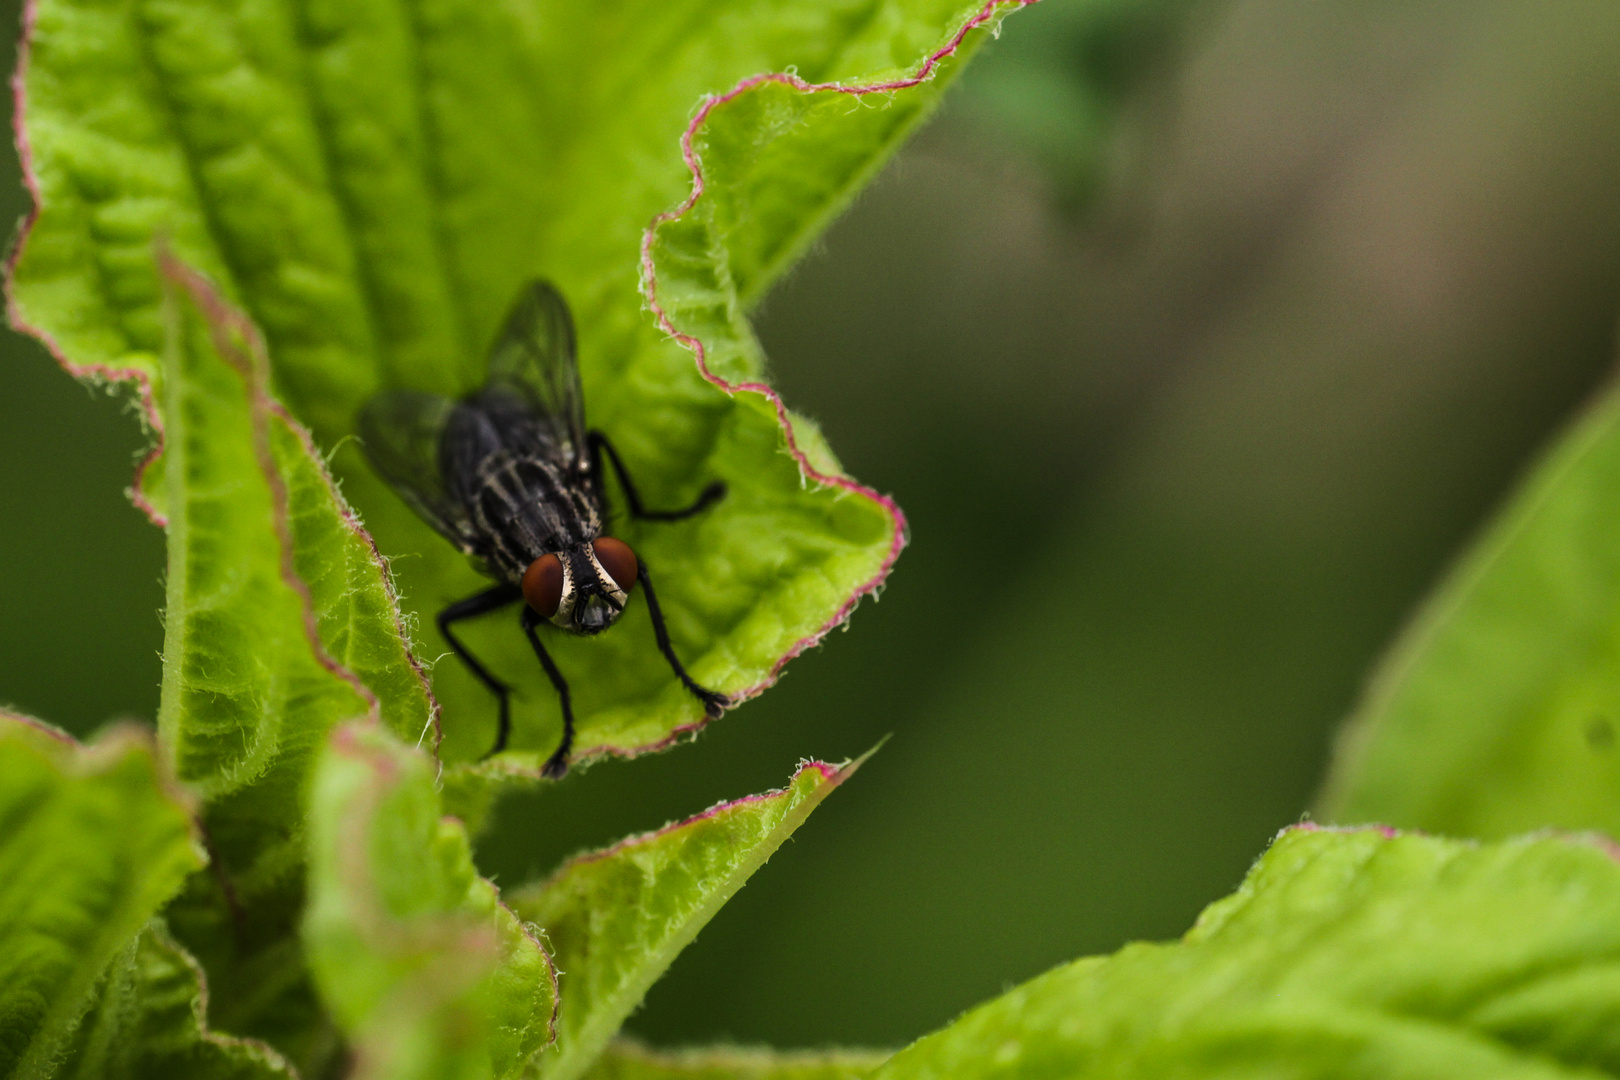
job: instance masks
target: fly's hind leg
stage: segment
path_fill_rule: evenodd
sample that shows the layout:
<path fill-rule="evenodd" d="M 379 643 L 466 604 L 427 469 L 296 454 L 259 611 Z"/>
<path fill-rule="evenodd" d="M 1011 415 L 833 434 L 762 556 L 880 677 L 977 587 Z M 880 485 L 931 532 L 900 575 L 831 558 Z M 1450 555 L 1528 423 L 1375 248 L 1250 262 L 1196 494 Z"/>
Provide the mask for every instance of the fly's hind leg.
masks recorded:
<path fill-rule="evenodd" d="M 542 771 L 547 778 L 558 779 L 565 775 L 568 769 L 570 752 L 574 736 L 574 720 L 571 707 L 571 695 L 567 683 L 545 649 L 536 632 L 536 627 L 542 617 L 526 604 L 521 615 L 522 627 L 543 667 L 559 696 L 563 725 L 563 736 L 557 749 L 547 761 Z"/>
<path fill-rule="evenodd" d="M 631 516 L 637 519 L 659 521 L 677 521 L 696 515 L 724 497 L 728 491 L 724 481 L 716 481 L 707 486 L 694 503 L 683 509 L 671 511 L 648 511 L 642 504 L 638 493 L 618 453 L 602 431 L 590 431 L 587 436 L 595 482 L 600 493 L 603 480 L 602 459 L 604 451 L 623 489 Z"/>
<path fill-rule="evenodd" d="M 519 586 L 502 584 L 453 604 L 441 611 L 436 620 L 438 628 L 457 655 L 480 681 L 497 697 L 499 704 L 499 723 L 496 741 L 486 757 L 499 753 L 505 748 L 510 730 L 510 688 L 493 675 L 450 631 L 451 624 L 505 607 L 521 598 Z"/>
<path fill-rule="evenodd" d="M 595 480 L 600 493 L 604 478 L 601 461 L 605 454 L 621 484 L 632 518 L 657 521 L 677 521 L 696 515 L 724 497 L 728 491 L 723 481 L 712 482 L 691 506 L 676 511 L 648 511 L 642 504 L 638 493 L 618 453 L 602 431 L 590 431 L 587 437 Z M 727 696 L 700 686 L 689 675 L 674 652 L 645 562 L 638 560 L 637 576 L 644 589 L 658 647 L 682 684 L 704 704 L 705 714 L 715 720 L 731 702 Z"/>
<path fill-rule="evenodd" d="M 654 589 L 644 562 L 638 565 L 638 578 L 644 590 L 658 647 L 683 685 L 704 704 L 705 712 L 709 719 L 718 719 L 725 707 L 732 703 L 726 695 L 702 687 L 690 677 L 674 652 Z"/>

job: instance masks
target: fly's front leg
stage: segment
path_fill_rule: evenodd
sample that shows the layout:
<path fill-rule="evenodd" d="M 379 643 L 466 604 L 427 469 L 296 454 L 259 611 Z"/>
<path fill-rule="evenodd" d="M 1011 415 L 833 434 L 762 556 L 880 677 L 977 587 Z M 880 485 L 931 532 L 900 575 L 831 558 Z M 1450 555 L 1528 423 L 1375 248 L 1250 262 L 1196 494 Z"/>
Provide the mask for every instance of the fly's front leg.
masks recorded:
<path fill-rule="evenodd" d="M 522 611 L 521 620 L 522 627 L 543 667 L 559 696 L 563 725 L 563 736 L 559 747 L 547 761 L 541 773 L 548 778 L 558 779 L 565 775 L 568 769 L 570 752 L 574 736 L 574 721 L 571 706 L 571 695 L 567 683 L 545 649 L 536 632 L 536 627 L 543 617 L 526 605 Z"/>
<path fill-rule="evenodd" d="M 605 452 L 623 489 L 632 517 L 637 519 L 659 521 L 677 521 L 696 515 L 726 495 L 728 486 L 722 481 L 715 481 L 705 488 L 693 504 L 681 510 L 669 511 L 649 511 L 645 509 L 620 457 L 605 435 L 599 431 L 590 431 L 587 438 L 593 470 L 599 493 L 603 482 L 602 457 Z"/>
<path fill-rule="evenodd" d="M 645 563 L 639 563 L 637 576 L 644 590 L 658 647 L 684 686 L 705 705 L 705 714 L 711 719 L 718 719 L 725 707 L 731 703 L 726 695 L 702 687 L 690 677 L 677 657 L 670 642 L 666 626 Z"/>
<path fill-rule="evenodd" d="M 475 658 L 450 630 L 450 624 L 502 608 L 520 599 L 522 590 L 516 585 L 499 585 L 451 605 L 440 612 L 436 620 L 439 630 L 457 655 L 483 684 L 497 697 L 499 704 L 499 725 L 495 744 L 485 757 L 498 753 L 506 747 L 510 729 L 509 700 L 510 688 L 496 677 Z"/>

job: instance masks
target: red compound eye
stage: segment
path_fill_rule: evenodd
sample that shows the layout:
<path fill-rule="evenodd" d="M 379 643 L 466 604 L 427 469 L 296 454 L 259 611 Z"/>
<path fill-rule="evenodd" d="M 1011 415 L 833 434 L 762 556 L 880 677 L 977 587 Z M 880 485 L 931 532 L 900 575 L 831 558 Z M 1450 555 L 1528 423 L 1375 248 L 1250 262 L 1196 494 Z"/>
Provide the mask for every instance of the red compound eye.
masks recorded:
<path fill-rule="evenodd" d="M 564 568 L 557 554 L 545 554 L 533 562 L 524 573 L 521 585 L 523 595 L 528 604 L 538 613 L 547 618 L 554 616 L 559 609 L 564 585 Z"/>
<path fill-rule="evenodd" d="M 603 537 L 592 541 L 593 550 L 598 561 L 623 591 L 627 593 L 632 589 L 637 578 L 638 564 L 636 557 L 630 547 L 622 541 L 613 538 Z"/>

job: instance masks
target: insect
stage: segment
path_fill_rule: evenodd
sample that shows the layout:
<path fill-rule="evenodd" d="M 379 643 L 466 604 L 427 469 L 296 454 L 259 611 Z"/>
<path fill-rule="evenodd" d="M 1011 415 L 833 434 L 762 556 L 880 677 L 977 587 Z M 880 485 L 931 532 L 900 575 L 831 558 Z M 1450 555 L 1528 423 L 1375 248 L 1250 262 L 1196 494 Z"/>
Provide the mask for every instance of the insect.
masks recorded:
<path fill-rule="evenodd" d="M 567 770 L 575 730 L 569 686 L 536 632 L 542 620 L 578 636 L 600 634 L 620 618 L 638 581 L 643 588 L 658 647 L 680 681 L 715 719 L 729 700 L 695 683 L 672 647 L 647 567 L 623 541 L 607 535 L 603 459 L 612 464 L 631 518 L 672 522 L 698 514 L 726 495 L 724 483 L 712 482 L 692 505 L 680 510 L 656 512 L 645 509 L 619 455 L 602 431 L 587 430 L 575 355 L 575 331 L 566 303 L 551 284 L 535 280 L 521 291 L 490 353 L 486 385 L 461 400 L 405 389 L 386 390 L 366 402 L 358 418 L 363 450 L 375 470 L 431 526 L 469 557 L 498 584 L 447 607 L 437 616 L 437 626 L 459 658 L 499 701 L 499 727 L 490 756 L 505 748 L 510 732 L 510 690 L 452 632 L 453 624 L 524 601 L 519 622 L 560 700 L 564 729 L 561 743 L 545 764 L 545 776 L 561 777 Z"/>

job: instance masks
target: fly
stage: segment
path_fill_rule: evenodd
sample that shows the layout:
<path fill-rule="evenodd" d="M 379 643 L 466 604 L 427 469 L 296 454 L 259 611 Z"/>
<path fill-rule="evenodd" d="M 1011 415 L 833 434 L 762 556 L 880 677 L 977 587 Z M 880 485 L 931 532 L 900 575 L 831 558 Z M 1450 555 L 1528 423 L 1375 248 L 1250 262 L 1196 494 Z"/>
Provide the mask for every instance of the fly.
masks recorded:
<path fill-rule="evenodd" d="M 542 620 L 578 636 L 598 634 L 618 621 L 637 582 L 643 587 L 658 647 L 677 677 L 715 719 L 729 700 L 693 682 L 673 650 L 647 568 L 624 541 L 605 535 L 606 505 L 602 467 L 604 454 L 619 479 L 631 518 L 672 522 L 696 515 L 726 495 L 723 482 L 711 483 L 692 505 L 678 511 L 646 511 L 619 455 L 602 432 L 585 428 L 572 318 L 562 297 L 551 284 L 539 280 L 523 288 L 490 354 L 486 385 L 460 401 L 412 390 L 388 390 L 372 398 L 359 413 L 362 448 L 373 467 L 426 522 L 499 583 L 442 610 L 436 624 L 457 655 L 499 701 L 499 727 L 490 756 L 504 749 L 510 733 L 510 690 L 451 633 L 455 623 L 525 601 L 519 622 L 560 700 L 564 729 L 561 742 L 544 767 L 545 776 L 560 777 L 566 772 L 575 731 L 569 687 L 536 632 Z"/>

